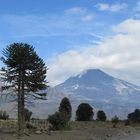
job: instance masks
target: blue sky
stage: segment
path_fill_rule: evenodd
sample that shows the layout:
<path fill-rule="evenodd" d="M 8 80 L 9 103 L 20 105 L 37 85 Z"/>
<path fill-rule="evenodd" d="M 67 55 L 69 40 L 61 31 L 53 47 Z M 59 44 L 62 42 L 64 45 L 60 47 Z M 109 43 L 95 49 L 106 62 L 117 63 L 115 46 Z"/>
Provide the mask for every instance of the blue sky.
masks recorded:
<path fill-rule="evenodd" d="M 25 42 L 30 44 L 34 46 L 39 55 L 43 58 L 50 69 L 50 75 L 48 71 L 49 82 L 50 81 L 55 84 L 60 83 L 68 77 L 78 73 L 89 68 L 94 68 L 98 67 L 118 77 L 124 77 L 122 78 L 140 85 L 140 81 L 136 78 L 140 76 L 138 75 L 130 76 L 131 66 L 125 67 L 126 63 L 121 66 L 114 68 L 115 63 L 105 66 L 93 63 L 93 64 L 87 66 L 87 62 L 84 61 L 85 65 L 81 67 L 77 67 L 80 63 L 82 59 L 87 59 L 83 53 L 90 49 L 94 49 L 92 56 L 87 54 L 87 56 L 93 57 L 93 56 L 97 58 L 96 62 L 102 58 L 103 60 L 108 57 L 104 55 L 100 45 L 103 41 L 105 43 L 111 39 L 111 41 L 121 33 L 122 35 L 126 34 L 130 34 L 129 28 L 131 28 L 133 21 L 139 25 L 140 15 L 140 1 L 138 0 L 74 0 L 21 0 L 23 1 L 15 0 L 0 0 L 0 52 L 6 46 L 14 42 Z M 127 29 L 127 31 L 122 31 L 123 29 L 119 30 L 119 32 L 114 30 L 123 23 L 131 24 Z M 69 66 L 65 66 L 67 63 L 75 63 L 75 67 L 70 70 Z M 61 62 L 64 56 L 68 58 L 71 57 L 71 60 L 66 62 Z M 69 56 L 69 52 L 75 52 L 74 56 Z M 98 51 L 98 59 L 96 54 L 94 53 Z M 133 55 L 131 59 L 136 60 Z M 137 72 L 140 68 L 136 66 Z M 110 58 L 112 56 L 112 52 L 110 52 Z M 78 54 L 80 57 L 76 61 Z M 60 71 L 61 67 L 65 71 Z M 56 81 L 54 79 L 60 79 Z M 115 44 L 115 40 L 113 43 Z M 107 50 L 108 52 L 111 50 Z M 137 51 L 137 45 L 136 48 Z"/>

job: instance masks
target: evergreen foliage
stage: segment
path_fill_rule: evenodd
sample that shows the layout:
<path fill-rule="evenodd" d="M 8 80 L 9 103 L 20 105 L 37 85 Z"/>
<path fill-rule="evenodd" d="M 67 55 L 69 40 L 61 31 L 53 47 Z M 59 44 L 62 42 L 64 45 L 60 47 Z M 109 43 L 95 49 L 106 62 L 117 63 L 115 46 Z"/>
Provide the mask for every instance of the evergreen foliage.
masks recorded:
<path fill-rule="evenodd" d="M 76 120 L 79 121 L 89 121 L 93 120 L 94 112 L 93 113 L 93 108 L 87 103 L 81 103 L 78 107 L 78 108 L 76 112 Z"/>
<path fill-rule="evenodd" d="M 3 120 L 8 120 L 9 118 L 9 116 L 7 112 L 5 111 L 0 111 L 0 119 Z"/>
<path fill-rule="evenodd" d="M 49 122 L 52 126 L 53 130 L 59 130 L 64 128 L 65 126 L 66 128 L 67 122 L 67 121 L 65 117 L 62 113 L 58 112 L 57 112 L 54 114 L 49 116 L 48 119 Z"/>
<path fill-rule="evenodd" d="M 107 118 L 105 112 L 101 110 L 100 109 L 97 113 L 97 120 L 100 121 L 106 121 Z"/>
<path fill-rule="evenodd" d="M 12 88 L 12 90 L 9 90 L 9 92 L 11 91 L 12 94 L 17 95 L 18 109 L 18 127 L 19 133 L 24 131 L 25 125 L 25 118 L 24 111 L 25 101 L 30 97 L 42 99 L 47 94 L 45 93 L 40 93 L 39 91 L 46 88 L 46 68 L 45 64 L 42 59 L 38 56 L 33 47 L 25 43 L 15 43 L 5 47 L 7 48 L 3 50 L 3 56 L 1 59 L 4 64 L 5 64 L 5 68 L 2 68 L 4 74 L 3 75 L 3 79 L 6 84 L 7 85 L 3 87 L 3 90 L 8 90 L 6 89 Z"/>
<path fill-rule="evenodd" d="M 25 122 L 29 122 L 31 118 L 32 114 L 32 111 L 31 111 L 26 108 L 24 109 L 25 121 Z"/>
<path fill-rule="evenodd" d="M 65 98 L 63 98 L 60 104 L 59 108 L 59 112 L 63 114 L 65 116 L 66 120 L 70 121 L 72 113 L 72 108 L 69 100 L 66 96 Z"/>
<path fill-rule="evenodd" d="M 128 115 L 128 120 L 134 123 L 140 123 L 140 110 L 138 109 L 135 110 L 135 111 L 129 114 Z"/>

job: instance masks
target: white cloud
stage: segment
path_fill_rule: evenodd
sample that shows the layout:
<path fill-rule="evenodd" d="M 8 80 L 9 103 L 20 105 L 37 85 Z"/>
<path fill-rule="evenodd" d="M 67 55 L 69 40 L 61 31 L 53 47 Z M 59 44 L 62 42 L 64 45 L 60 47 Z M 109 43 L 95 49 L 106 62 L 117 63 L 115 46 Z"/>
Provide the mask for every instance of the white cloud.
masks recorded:
<path fill-rule="evenodd" d="M 49 67 L 50 69 L 48 73 L 48 77 L 50 82 L 50 84 L 57 84 L 62 82 L 70 76 L 77 74 L 80 72 L 89 68 L 100 68 L 114 75 L 119 78 L 133 82 L 136 84 L 140 84 L 140 73 L 139 75 L 140 68 L 140 42 L 139 37 L 140 31 L 139 27 L 140 23 L 140 20 L 129 19 L 125 21 L 114 27 L 113 28 L 113 29 L 116 33 L 117 34 L 111 37 L 108 37 L 101 42 L 96 46 L 87 46 L 84 48 L 80 50 L 70 50 L 59 55 L 50 60 Z"/>
<path fill-rule="evenodd" d="M 103 3 L 98 3 L 96 6 L 99 10 L 104 11 L 108 10 L 109 8 L 109 4 Z"/>
<path fill-rule="evenodd" d="M 84 15 L 86 16 L 82 17 L 82 20 L 86 22 L 91 21 L 95 18 L 94 17 L 91 13 L 91 16 L 90 14 L 88 15 Z"/>
<path fill-rule="evenodd" d="M 86 12 L 87 10 L 87 9 L 80 7 L 75 7 L 71 8 L 64 11 L 68 14 L 82 14 Z"/>
<path fill-rule="evenodd" d="M 140 0 L 137 2 L 137 6 L 135 10 L 138 12 L 140 12 Z"/>
<path fill-rule="evenodd" d="M 125 3 L 123 3 L 119 4 L 121 3 L 116 4 L 112 4 L 112 5 L 105 3 L 99 3 L 95 6 L 101 11 L 106 11 L 117 12 L 123 10 L 127 8 L 127 4 Z"/>
<path fill-rule="evenodd" d="M 133 11 L 134 11 L 135 17 L 139 19 L 140 19 L 140 0 L 138 0 L 138 3 L 137 1 L 136 6 Z"/>
<path fill-rule="evenodd" d="M 75 7 L 65 10 L 65 13 L 69 15 L 72 15 L 79 16 L 77 17 L 81 19 L 81 21 L 88 22 L 93 20 L 94 18 L 94 14 L 89 11 L 88 10 L 88 9 L 81 7 Z"/>

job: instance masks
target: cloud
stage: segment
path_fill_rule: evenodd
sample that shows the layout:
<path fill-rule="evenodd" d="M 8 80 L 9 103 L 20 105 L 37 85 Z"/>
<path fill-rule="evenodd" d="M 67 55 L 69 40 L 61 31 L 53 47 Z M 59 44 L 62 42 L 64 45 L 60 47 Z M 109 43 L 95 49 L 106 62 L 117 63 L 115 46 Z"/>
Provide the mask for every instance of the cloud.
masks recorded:
<path fill-rule="evenodd" d="M 87 9 L 80 7 L 75 7 L 65 10 L 65 13 L 70 14 L 83 14 L 87 12 Z"/>
<path fill-rule="evenodd" d="M 8 38 L 21 38 L 40 37 L 60 36 L 71 36 L 84 34 L 88 34 L 89 30 L 93 27 L 93 24 L 88 24 L 94 19 L 94 15 L 91 13 L 81 8 L 77 8 L 79 7 L 67 11 L 69 11 L 77 13 L 75 16 L 72 14 L 65 13 L 65 12 L 60 15 L 55 14 L 41 15 L 1 15 L 0 23 L 1 27 L 0 26 L 2 36 Z M 80 28 L 84 26 L 86 28 Z M 2 30 L 6 28 L 8 30 Z M 80 16 L 78 13 L 81 13 Z"/>
<path fill-rule="evenodd" d="M 82 71 L 91 68 L 100 68 L 113 75 L 119 78 L 126 80 L 130 82 L 134 82 L 136 84 L 140 84 L 140 77 L 139 73 L 140 69 L 140 42 L 139 37 L 140 31 L 139 26 L 140 28 L 140 20 L 128 19 L 117 25 L 112 28 L 115 33 L 116 34 L 110 37 L 107 37 L 101 41 L 98 45 L 94 45 L 86 46 L 83 49 L 79 50 L 70 50 L 61 54 L 58 55 L 53 58 L 48 62 L 50 70 L 49 69 L 48 76 L 48 81 L 49 79 L 51 85 L 59 84 L 65 80 L 70 76 L 77 74 Z"/>
<path fill-rule="evenodd" d="M 134 11 L 135 15 L 136 18 L 140 19 L 140 0 L 138 0 L 138 3 L 137 1 L 136 6 L 133 11 Z"/>
<path fill-rule="evenodd" d="M 121 3 L 116 4 L 112 4 L 112 5 L 105 3 L 99 3 L 95 6 L 99 9 L 98 10 L 102 11 L 106 11 L 117 12 L 123 10 L 127 8 L 127 4 L 125 3 L 123 3 L 119 4 Z"/>
<path fill-rule="evenodd" d="M 94 18 L 94 14 L 89 11 L 88 9 L 81 7 L 75 7 L 65 10 L 65 13 L 69 15 L 74 15 L 81 19 L 81 21 L 88 22 L 93 20 Z"/>
<path fill-rule="evenodd" d="M 95 18 L 94 17 L 93 15 L 84 15 L 86 16 L 82 17 L 82 20 L 86 22 L 91 21 Z"/>
<path fill-rule="evenodd" d="M 140 12 L 140 0 L 137 2 L 137 5 L 135 9 L 137 12 Z"/>

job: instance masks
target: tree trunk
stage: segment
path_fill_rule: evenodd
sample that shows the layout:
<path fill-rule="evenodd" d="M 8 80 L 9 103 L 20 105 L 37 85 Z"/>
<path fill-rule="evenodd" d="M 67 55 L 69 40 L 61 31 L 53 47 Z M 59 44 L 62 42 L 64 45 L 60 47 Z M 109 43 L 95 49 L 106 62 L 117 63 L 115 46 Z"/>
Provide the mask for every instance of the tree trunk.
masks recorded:
<path fill-rule="evenodd" d="M 19 77 L 18 90 L 18 135 L 21 135 L 22 133 L 22 122 L 21 109 L 21 82 Z"/>
<path fill-rule="evenodd" d="M 18 83 L 19 81 L 18 86 L 18 135 L 23 135 L 25 128 L 25 122 L 24 107 L 24 78 L 22 77 L 24 77 L 21 71 L 19 74 L 19 79 Z"/>
<path fill-rule="evenodd" d="M 24 87 L 25 73 L 23 69 L 22 74 L 22 84 L 21 89 L 22 87 L 21 92 L 22 90 L 21 95 L 21 110 L 22 124 L 22 129 L 24 133 L 26 125 L 25 122 L 25 108 L 24 110 L 25 104 L 25 99 L 24 101 L 25 97 L 24 98 L 25 94 L 24 91 Z"/>

